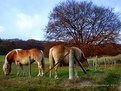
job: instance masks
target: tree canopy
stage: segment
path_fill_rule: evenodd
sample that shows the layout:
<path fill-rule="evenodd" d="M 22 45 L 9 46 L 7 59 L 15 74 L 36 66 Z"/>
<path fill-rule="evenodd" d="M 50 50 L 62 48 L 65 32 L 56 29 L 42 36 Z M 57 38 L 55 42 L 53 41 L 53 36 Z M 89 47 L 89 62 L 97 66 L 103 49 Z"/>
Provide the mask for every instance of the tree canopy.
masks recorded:
<path fill-rule="evenodd" d="M 73 41 L 77 43 L 95 44 L 100 44 L 112 42 L 111 43 L 117 42 L 116 41 L 119 35 L 119 33 L 121 29 L 121 22 L 119 16 L 119 14 L 114 12 L 112 8 L 107 8 L 100 6 L 95 5 L 91 2 L 85 2 L 87 1 L 81 2 L 80 2 L 73 0 L 69 1 L 70 0 L 60 3 L 57 5 L 55 7 L 51 13 L 50 13 L 48 25 L 46 27 L 46 34 L 48 39 L 56 40 Z"/>

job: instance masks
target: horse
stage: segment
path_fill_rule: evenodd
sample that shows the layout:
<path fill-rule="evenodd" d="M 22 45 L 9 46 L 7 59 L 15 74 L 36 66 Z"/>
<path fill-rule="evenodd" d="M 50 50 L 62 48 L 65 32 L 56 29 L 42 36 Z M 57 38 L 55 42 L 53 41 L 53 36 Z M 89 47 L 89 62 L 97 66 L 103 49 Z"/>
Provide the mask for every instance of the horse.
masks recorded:
<path fill-rule="evenodd" d="M 84 55 L 84 54 L 79 48 L 75 47 L 67 47 L 63 45 L 55 45 L 57 46 L 52 46 L 54 47 L 50 48 L 49 53 L 49 60 L 50 66 L 49 67 L 50 71 L 50 75 L 49 75 L 51 79 L 52 75 L 52 69 L 54 66 L 55 72 L 55 77 L 53 78 L 58 79 L 57 70 L 60 62 L 65 61 L 63 62 L 69 63 L 69 58 L 70 50 L 72 50 L 74 54 L 74 63 L 75 65 L 78 61 L 79 65 L 81 61 L 81 64 L 83 64 L 84 69 L 82 70 L 86 69 L 84 70 L 88 70 L 88 66 L 89 66 L 88 62 Z M 75 74 L 78 78 L 77 72 L 75 70 Z"/>
<path fill-rule="evenodd" d="M 23 75 L 24 77 L 24 73 L 23 66 L 25 65 L 29 65 L 29 76 L 31 76 L 31 64 L 34 62 L 36 62 L 38 65 L 39 72 L 37 76 L 43 76 L 44 72 L 44 56 L 43 51 L 36 48 L 33 48 L 28 50 L 18 49 L 13 49 L 12 51 L 8 52 L 9 53 L 5 56 L 5 60 L 3 66 L 3 71 L 5 75 L 9 75 L 11 71 L 11 64 L 14 63 L 16 64 L 18 71 L 17 69 L 17 73 L 18 77 L 20 73 L 20 68 L 22 69 Z"/>

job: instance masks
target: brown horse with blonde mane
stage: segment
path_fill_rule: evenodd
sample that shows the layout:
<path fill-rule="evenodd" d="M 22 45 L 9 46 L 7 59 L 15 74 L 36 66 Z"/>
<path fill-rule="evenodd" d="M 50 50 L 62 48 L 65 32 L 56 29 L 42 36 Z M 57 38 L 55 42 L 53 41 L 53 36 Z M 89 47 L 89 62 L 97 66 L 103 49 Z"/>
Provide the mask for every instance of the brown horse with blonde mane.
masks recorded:
<path fill-rule="evenodd" d="M 23 76 L 24 74 L 23 65 L 29 65 L 29 77 L 31 74 L 31 65 L 34 61 L 35 62 L 39 65 L 38 66 L 39 71 L 38 76 L 43 76 L 44 72 L 44 55 L 42 51 L 36 48 L 34 48 L 27 50 L 19 49 L 15 49 L 11 51 L 5 56 L 5 60 L 3 66 L 3 71 L 5 75 L 9 75 L 11 71 L 11 65 L 13 61 L 17 66 L 18 70 L 17 75 L 21 74 L 20 73 L 20 68 L 21 68 L 23 72 Z"/>
<path fill-rule="evenodd" d="M 53 46 L 49 51 L 49 56 L 50 68 L 49 66 L 50 70 L 50 79 L 52 75 L 52 67 L 54 67 L 55 71 L 55 79 L 57 79 L 58 78 L 57 73 L 58 66 L 61 61 L 63 61 L 67 63 L 69 63 L 69 56 L 70 50 L 72 50 L 74 54 L 74 61 L 75 65 L 77 62 L 82 63 L 84 69 L 87 70 L 88 68 L 88 64 L 87 60 L 84 55 L 84 54 L 79 48 L 75 47 L 67 47 L 63 45 L 56 45 L 58 46 Z M 77 71 L 76 74 L 77 76 Z"/>

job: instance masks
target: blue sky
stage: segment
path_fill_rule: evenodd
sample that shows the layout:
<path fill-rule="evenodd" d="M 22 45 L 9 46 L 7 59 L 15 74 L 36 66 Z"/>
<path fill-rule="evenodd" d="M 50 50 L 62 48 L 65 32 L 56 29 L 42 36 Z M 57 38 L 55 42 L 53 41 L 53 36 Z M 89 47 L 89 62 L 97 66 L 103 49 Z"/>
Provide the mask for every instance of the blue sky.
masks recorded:
<path fill-rule="evenodd" d="M 33 39 L 39 40 L 43 40 L 45 39 L 44 37 L 45 33 L 44 31 L 46 24 L 47 26 L 49 14 L 53 9 L 59 2 L 65 1 L 67 0 L 0 0 L 0 38 L 3 39 L 12 39 L 16 38 L 24 40 Z M 91 1 L 95 4 L 99 6 L 110 7 L 110 8 L 114 8 L 114 11 L 117 12 L 121 13 L 121 0 L 85 0 L 87 1 Z M 85 1 L 83 0 L 77 0 L 80 1 Z"/>

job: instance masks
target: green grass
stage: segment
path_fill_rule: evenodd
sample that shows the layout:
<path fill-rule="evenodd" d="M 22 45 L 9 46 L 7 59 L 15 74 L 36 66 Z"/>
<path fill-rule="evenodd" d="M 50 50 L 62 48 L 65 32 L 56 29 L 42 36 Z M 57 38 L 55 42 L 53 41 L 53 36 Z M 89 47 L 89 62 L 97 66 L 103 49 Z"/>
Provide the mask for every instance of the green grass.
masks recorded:
<path fill-rule="evenodd" d="M 89 71 L 85 75 L 83 72 L 78 66 L 77 70 L 79 75 L 79 78 L 74 78 L 76 79 L 70 80 L 68 78 L 68 67 L 59 67 L 58 72 L 59 79 L 53 79 L 55 78 L 50 79 L 48 74 L 43 77 L 37 77 L 38 71 L 37 65 L 36 63 L 32 64 L 32 73 L 30 78 L 28 75 L 28 66 L 26 66 L 24 67 L 25 71 L 25 75 L 23 78 L 22 73 L 19 77 L 17 76 L 16 75 L 17 71 L 16 69 L 16 65 L 14 64 L 12 64 L 12 71 L 10 75 L 8 76 L 4 76 L 2 69 L 3 62 L 4 60 L 4 56 L 0 56 L 0 91 L 54 91 L 64 91 L 62 90 L 69 91 L 105 91 L 115 91 L 118 89 L 119 83 L 121 80 L 121 66 L 116 65 L 114 66 L 105 68 L 104 66 L 99 67 L 97 70 L 93 69 L 95 68 L 91 66 Z M 45 60 L 46 65 L 44 66 L 46 67 L 45 71 L 47 71 L 49 67 L 49 63 L 47 57 Z"/>

